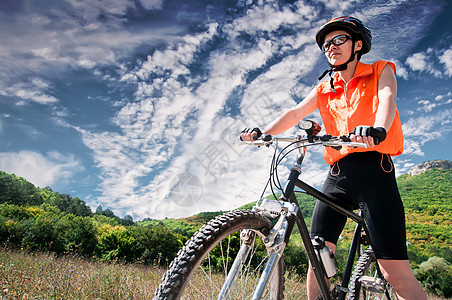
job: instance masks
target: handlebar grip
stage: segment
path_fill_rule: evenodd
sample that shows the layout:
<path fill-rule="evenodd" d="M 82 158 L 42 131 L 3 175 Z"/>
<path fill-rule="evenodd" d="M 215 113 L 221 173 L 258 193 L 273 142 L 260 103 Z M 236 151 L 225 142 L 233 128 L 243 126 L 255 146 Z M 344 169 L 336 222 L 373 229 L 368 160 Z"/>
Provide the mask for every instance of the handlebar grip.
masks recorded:
<path fill-rule="evenodd" d="M 342 141 L 347 142 L 351 142 L 351 140 L 349 136 L 343 135 L 339 137 Z"/>
<path fill-rule="evenodd" d="M 242 130 L 242 133 L 250 133 L 254 132 L 258 133 L 254 136 L 253 135 L 253 140 L 257 140 L 258 138 L 262 136 L 262 132 L 261 131 L 258 127 L 253 127 L 255 128 L 246 128 Z M 243 141 L 242 137 L 240 135 L 240 141 Z"/>
<path fill-rule="evenodd" d="M 268 134 L 263 134 L 262 136 L 262 140 L 266 142 L 271 141 L 272 139 L 272 135 Z"/>

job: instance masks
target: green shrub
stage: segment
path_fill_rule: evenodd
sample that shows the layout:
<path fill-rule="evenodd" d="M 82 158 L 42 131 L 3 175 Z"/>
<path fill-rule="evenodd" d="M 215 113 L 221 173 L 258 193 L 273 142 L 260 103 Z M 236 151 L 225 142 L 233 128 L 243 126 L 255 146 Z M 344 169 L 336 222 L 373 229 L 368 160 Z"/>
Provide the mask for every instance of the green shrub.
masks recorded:
<path fill-rule="evenodd" d="M 138 226 L 131 226 L 126 228 L 136 240 L 138 244 L 138 250 L 140 250 L 139 255 L 137 252 L 137 259 L 142 262 L 148 264 L 152 263 L 162 265 L 168 265 L 173 260 L 181 246 L 179 241 L 180 237 L 169 229 L 164 226 L 148 226 L 144 227 Z"/>
<path fill-rule="evenodd" d="M 308 259 L 301 241 L 297 236 L 293 236 L 290 241 L 287 245 L 284 251 L 284 259 L 285 265 L 288 270 L 294 270 L 297 274 L 302 275 L 306 275 L 308 268 Z"/>
<path fill-rule="evenodd" d="M 75 253 L 80 254 L 84 256 L 89 256 L 93 254 L 97 245 L 97 241 L 96 232 L 90 217 L 86 217 L 76 216 L 72 214 L 67 214 L 62 217 L 58 222 L 58 232 L 64 240 L 64 247 L 66 252 L 71 253 Z"/>
<path fill-rule="evenodd" d="M 99 241 L 97 245 L 97 249 L 98 255 L 102 260 L 107 261 L 117 261 L 132 262 L 135 260 L 136 252 L 136 241 L 124 227 L 117 227 L 112 230 L 104 233 L 99 237 Z"/>
<path fill-rule="evenodd" d="M 449 298 L 452 294 L 452 266 L 446 259 L 438 257 L 431 257 L 426 261 L 421 264 L 418 269 L 414 270 L 414 274 L 428 292 L 432 293 L 439 296 Z"/>
<path fill-rule="evenodd" d="M 27 249 L 43 251 L 49 251 L 54 252 L 59 254 L 64 252 L 64 240 L 62 235 L 58 233 L 58 228 L 57 224 L 59 220 L 59 216 L 52 213 L 45 213 L 40 215 L 35 219 L 28 219 L 24 224 L 23 229 L 23 233 L 22 246 Z"/>

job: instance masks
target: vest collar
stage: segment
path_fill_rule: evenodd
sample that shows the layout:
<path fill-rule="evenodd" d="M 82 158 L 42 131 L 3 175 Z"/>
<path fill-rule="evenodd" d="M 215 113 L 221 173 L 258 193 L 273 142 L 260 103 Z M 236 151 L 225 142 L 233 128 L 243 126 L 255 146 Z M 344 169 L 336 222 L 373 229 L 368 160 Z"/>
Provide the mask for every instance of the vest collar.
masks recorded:
<path fill-rule="evenodd" d="M 356 78 L 368 76 L 373 74 L 373 70 L 372 65 L 368 64 L 360 63 L 362 62 L 358 61 L 353 78 L 351 80 L 355 79 Z M 337 91 L 338 88 L 339 89 L 343 88 L 343 82 L 339 75 L 337 72 L 333 74 L 334 85 Z M 330 84 L 328 84 L 328 81 L 325 81 L 321 83 L 322 87 L 320 91 L 322 93 L 328 93 L 332 92 L 332 90 Z"/>

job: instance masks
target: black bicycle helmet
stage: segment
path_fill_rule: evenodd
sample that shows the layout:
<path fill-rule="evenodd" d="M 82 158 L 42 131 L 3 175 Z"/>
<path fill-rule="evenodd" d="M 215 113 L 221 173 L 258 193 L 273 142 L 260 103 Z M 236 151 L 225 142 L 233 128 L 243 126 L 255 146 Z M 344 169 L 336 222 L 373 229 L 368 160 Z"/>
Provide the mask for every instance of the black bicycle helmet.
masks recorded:
<path fill-rule="evenodd" d="M 354 39 L 363 41 L 363 46 L 360 51 L 362 55 L 370 51 L 371 47 L 371 42 L 372 38 L 370 30 L 358 19 L 353 17 L 347 16 L 342 17 L 334 18 L 326 23 L 317 31 L 316 36 L 316 40 L 319 47 L 321 48 L 324 42 L 325 36 L 329 33 L 336 30 L 343 30 L 349 33 Z"/>

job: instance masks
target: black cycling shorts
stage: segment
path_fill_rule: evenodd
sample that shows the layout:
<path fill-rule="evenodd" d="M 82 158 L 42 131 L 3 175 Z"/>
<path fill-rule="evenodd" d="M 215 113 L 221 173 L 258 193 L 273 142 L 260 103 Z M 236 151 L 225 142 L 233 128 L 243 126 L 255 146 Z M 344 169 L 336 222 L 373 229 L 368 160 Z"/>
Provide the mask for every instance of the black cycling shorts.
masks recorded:
<path fill-rule="evenodd" d="M 378 259 L 385 259 L 404 260 L 408 259 L 407 253 L 404 209 L 397 186 L 393 163 L 389 155 L 373 152 L 362 152 L 349 154 L 330 167 L 330 171 L 321 190 L 336 202 L 351 209 L 361 209 L 367 224 L 372 242 L 374 246 L 374 251 Z M 346 217 L 322 202 L 317 201 L 314 211 L 311 226 L 311 238 L 317 235 L 322 237 L 327 241 L 337 244 L 338 239 L 346 223 Z"/>

